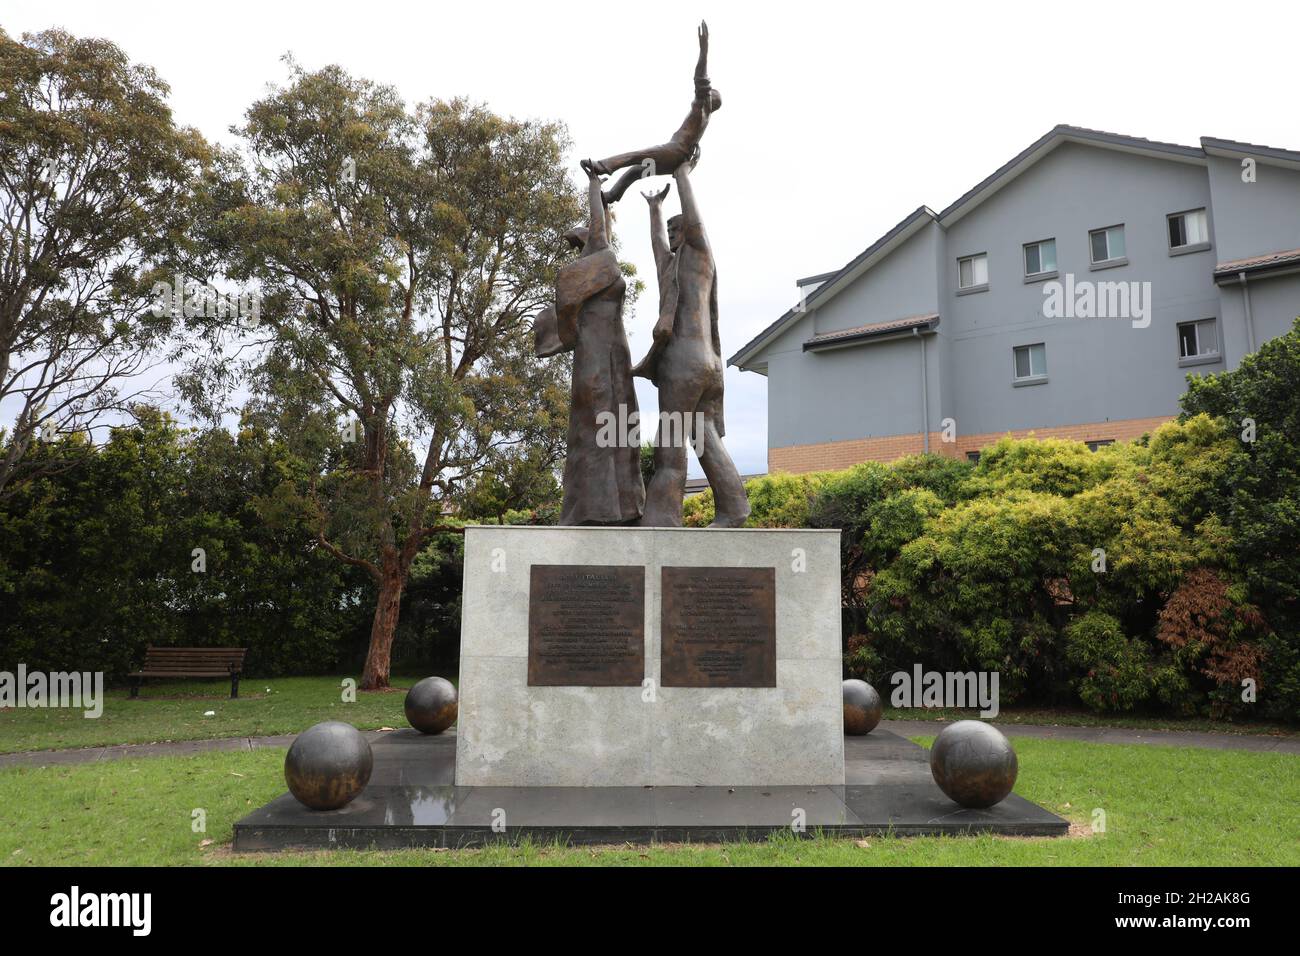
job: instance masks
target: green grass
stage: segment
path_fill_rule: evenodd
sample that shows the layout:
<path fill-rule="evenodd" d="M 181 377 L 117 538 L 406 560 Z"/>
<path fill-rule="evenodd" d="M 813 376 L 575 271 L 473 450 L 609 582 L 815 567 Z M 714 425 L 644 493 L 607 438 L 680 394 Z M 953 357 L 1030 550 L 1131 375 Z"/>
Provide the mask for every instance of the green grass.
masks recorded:
<path fill-rule="evenodd" d="M 1026 707 L 1001 709 L 997 717 L 990 718 L 994 723 L 1011 725 L 1020 724 L 1209 732 L 1243 735 L 1300 736 L 1300 727 L 1269 721 L 1238 721 L 1215 720 L 1201 717 L 1181 718 L 1153 715 L 1107 713 L 1099 714 L 1084 710 Z M 885 705 L 883 718 L 893 720 L 956 720 L 973 718 L 977 713 L 971 709 L 941 708 L 896 708 Z"/>
<path fill-rule="evenodd" d="M 103 715 L 87 720 L 81 710 L 48 708 L 0 710 L 0 753 L 143 743 L 296 733 L 321 720 L 342 719 L 362 729 L 405 726 L 402 692 L 419 677 L 394 677 L 392 693 L 358 693 L 356 703 L 342 703 L 341 676 L 246 679 L 241 682 L 241 698 L 229 700 L 229 681 L 186 681 L 172 684 L 146 683 L 139 699 L 131 700 L 126 688 L 107 690 Z M 1263 723 L 1240 723 L 1110 715 L 1100 716 L 1080 711 L 1031 709 L 1004 710 L 996 720 L 1000 723 L 1056 724 L 1066 726 L 1107 726 L 1296 736 L 1299 728 Z M 957 719 L 973 717 L 973 711 L 886 708 L 887 719 Z M 205 711 L 216 711 L 213 717 L 204 717 Z"/>
<path fill-rule="evenodd" d="M 133 701 L 126 688 L 106 690 L 103 714 L 88 720 L 82 710 L 53 708 L 0 710 L 0 753 L 126 744 L 298 733 L 317 722 L 331 719 L 344 720 L 362 729 L 406 726 L 403 710 L 404 692 L 417 678 L 393 677 L 394 692 L 357 693 L 355 703 L 342 702 L 342 676 L 242 679 L 239 699 L 229 700 L 229 681 L 186 681 L 173 684 L 147 682 Z M 206 711 L 215 711 L 214 716 L 204 717 Z"/>
<path fill-rule="evenodd" d="M 1021 773 L 1016 792 L 1086 827 L 1095 807 L 1106 810 L 1106 832 L 1061 838 L 870 838 L 862 845 L 852 839 L 782 837 L 768 841 L 719 845 L 575 848 L 530 844 L 461 851 L 333 852 L 235 855 L 228 850 L 233 822 L 283 791 L 283 750 L 202 754 L 194 757 L 144 758 L 41 769 L 18 767 L 0 770 L 0 863 L 7 865 L 651 865 L 1189 865 L 1300 866 L 1300 761 L 1291 755 L 1017 739 Z M 192 833 L 192 810 L 206 810 L 207 833 Z"/>

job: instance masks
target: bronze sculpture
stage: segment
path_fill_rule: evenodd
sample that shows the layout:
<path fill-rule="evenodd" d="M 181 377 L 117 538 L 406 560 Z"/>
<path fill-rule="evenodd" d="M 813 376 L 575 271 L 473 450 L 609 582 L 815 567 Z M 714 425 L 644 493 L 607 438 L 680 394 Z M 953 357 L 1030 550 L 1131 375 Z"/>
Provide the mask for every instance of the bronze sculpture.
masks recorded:
<path fill-rule="evenodd" d="M 674 427 L 692 443 L 715 498 L 715 527 L 740 527 L 750 511 L 743 483 L 721 440 L 725 432 L 723 413 L 724 375 L 719 336 L 716 265 L 697 206 L 687 165 L 675 170 L 682 212 L 663 223 L 661 204 L 668 191 L 646 196 L 651 208 L 652 243 L 659 282 L 660 307 L 650 350 L 633 374 L 650 379 L 658 388 L 660 420 L 654 451 L 655 471 L 647 490 L 645 510 L 640 523 L 646 526 L 673 527 L 682 525 L 682 504 L 687 474 L 686 442 L 673 440 Z"/>
<path fill-rule="evenodd" d="M 721 94 L 713 88 L 707 74 L 708 34 L 707 24 L 702 21 L 698 33 L 700 51 L 694 75 L 694 98 L 686 118 L 667 143 L 623 153 L 601 160 L 583 160 L 583 169 L 606 175 L 621 169 L 626 170 L 611 189 L 604 194 L 607 203 L 617 202 L 633 182 L 650 175 L 671 175 L 684 164 L 698 162 L 700 151 L 699 144 L 713 112 L 721 108 Z"/>
<path fill-rule="evenodd" d="M 1012 792 L 1018 771 L 1018 762 L 1014 750 L 1005 736 L 993 726 L 978 720 L 961 720 L 947 726 L 937 736 L 931 748 L 930 765 L 934 781 L 949 798 L 966 808 L 985 809 L 998 803 Z"/>
<path fill-rule="evenodd" d="M 433 735 L 439 734 L 455 723 L 458 715 L 458 693 L 455 686 L 445 678 L 434 676 L 421 679 L 409 689 L 404 702 L 404 710 L 408 723 L 422 734 Z"/>
<path fill-rule="evenodd" d="M 707 75 L 708 28 L 701 22 L 692 107 L 685 121 L 666 144 L 581 162 L 589 181 L 590 227 L 573 231 L 567 238 L 582 249 L 582 257 L 559 270 L 555 306 L 546 308 L 535 322 L 537 353 L 543 357 L 572 349 L 575 353 L 561 524 L 634 524 L 664 527 L 680 527 L 687 470 L 686 444 L 692 444 L 715 496 L 715 526 L 738 527 L 749 517 L 748 499 L 738 473 L 721 440 L 725 432 L 723 414 L 724 368 L 719 341 L 716 266 L 689 178 L 700 156 L 699 142 L 713 112 L 722 104 Z M 632 182 L 647 175 L 669 173 L 677 180 L 682 212 L 664 222 L 661 204 L 670 187 L 646 196 L 651 212 L 651 235 L 659 287 L 659 310 L 649 354 L 633 369 L 621 320 L 625 285 L 610 243 L 609 204 L 619 199 Z M 650 379 L 659 391 L 660 418 L 654 449 L 655 474 L 646 490 L 639 474 L 639 441 L 597 442 L 600 420 L 639 422 L 632 375 Z M 603 193 L 601 175 L 625 170 L 611 190 Z"/>
<path fill-rule="evenodd" d="M 337 810 L 348 804 L 364 790 L 372 774 L 373 756 L 369 742 L 354 726 L 340 721 L 326 721 L 312 726 L 294 739 L 285 758 L 284 773 L 289 790 L 298 801 L 313 810 Z"/>
<path fill-rule="evenodd" d="M 598 442 L 598 420 L 611 413 L 618 420 L 625 420 L 638 410 L 631 369 L 631 359 L 622 317 L 626 285 L 611 243 L 610 218 L 601 194 L 601 179 L 589 172 L 590 226 L 573 229 L 565 238 L 582 252 L 578 259 L 561 267 L 556 283 L 556 304 L 548 307 L 535 320 L 536 352 L 544 357 L 567 351 L 574 351 L 568 445 L 563 478 L 562 525 L 613 525 L 634 523 L 641 515 L 646 493 L 640 471 L 639 442 Z"/>
<path fill-rule="evenodd" d="M 883 714 L 883 706 L 878 692 L 869 684 L 859 679 L 845 679 L 842 684 L 843 698 L 844 725 L 846 735 L 856 736 L 869 734 L 879 723 Z"/>

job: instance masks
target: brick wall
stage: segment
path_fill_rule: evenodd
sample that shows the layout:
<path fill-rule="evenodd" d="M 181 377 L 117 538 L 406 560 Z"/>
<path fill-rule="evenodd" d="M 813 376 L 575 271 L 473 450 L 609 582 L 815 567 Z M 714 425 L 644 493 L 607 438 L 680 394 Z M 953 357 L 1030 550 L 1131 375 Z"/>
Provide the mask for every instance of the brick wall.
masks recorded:
<path fill-rule="evenodd" d="M 840 470 L 857 463 L 870 460 L 886 462 L 910 454 L 921 453 L 924 449 L 923 433 L 914 433 L 816 444 L 770 448 L 768 455 L 769 471 L 798 473 L 827 470 Z M 958 435 L 954 442 L 944 442 L 941 432 L 930 432 L 930 451 L 962 458 L 1008 435 L 1014 438 L 1066 438 L 1084 442 L 1106 440 L 1123 441 L 1135 439 L 1170 420 L 1171 416 L 1079 424 L 973 435 Z"/>

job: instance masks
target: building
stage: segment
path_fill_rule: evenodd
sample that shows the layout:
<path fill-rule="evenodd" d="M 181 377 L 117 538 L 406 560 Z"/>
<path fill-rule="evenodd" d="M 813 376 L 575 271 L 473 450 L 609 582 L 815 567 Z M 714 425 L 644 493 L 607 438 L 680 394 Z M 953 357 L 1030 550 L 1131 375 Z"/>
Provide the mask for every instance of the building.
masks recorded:
<path fill-rule="evenodd" d="M 694 497 L 708 490 L 710 487 L 707 477 L 698 477 L 696 478 L 688 478 L 684 487 L 684 497 L 689 498 Z M 740 476 L 742 483 L 747 483 L 750 481 L 764 476 L 764 474 L 742 474 Z"/>
<path fill-rule="evenodd" d="M 1203 137 L 1197 148 L 1059 125 L 938 214 L 923 205 L 841 269 L 798 281 L 801 301 L 730 358 L 730 364 L 768 376 L 768 471 L 815 471 L 924 451 L 971 457 L 1004 434 L 1075 438 L 1095 445 L 1137 437 L 1177 414 L 1186 375 L 1232 369 L 1261 343 L 1288 330 L 1300 311 L 1300 152 Z"/>

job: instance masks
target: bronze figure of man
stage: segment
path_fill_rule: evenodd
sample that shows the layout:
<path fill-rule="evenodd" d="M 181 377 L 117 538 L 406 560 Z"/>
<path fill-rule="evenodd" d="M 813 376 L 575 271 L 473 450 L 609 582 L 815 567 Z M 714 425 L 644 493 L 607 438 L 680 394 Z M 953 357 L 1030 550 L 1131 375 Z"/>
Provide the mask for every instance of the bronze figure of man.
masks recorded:
<path fill-rule="evenodd" d="M 670 188 L 646 196 L 651 212 L 651 238 L 658 278 L 660 306 L 650 351 L 632 374 L 650 379 L 658 389 L 660 420 L 654 453 L 655 471 L 647 491 L 641 526 L 681 527 L 687 464 L 686 438 L 693 447 L 715 496 L 715 527 L 740 527 L 749 515 L 748 499 L 738 473 L 721 440 L 725 433 L 723 413 L 724 368 L 719 339 L 716 264 L 699 212 L 690 178 L 692 163 L 683 163 L 674 171 L 683 212 L 663 222 L 662 202 Z"/>

